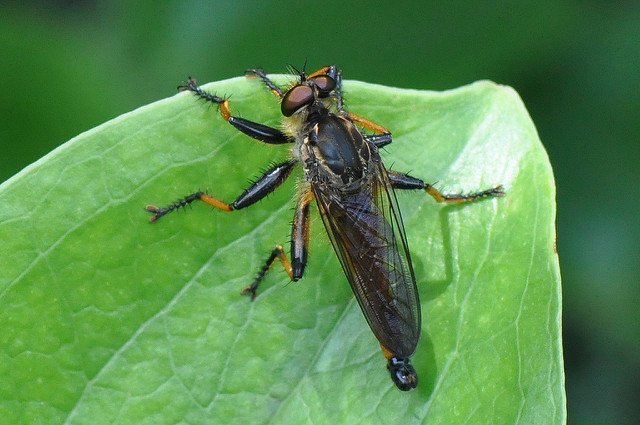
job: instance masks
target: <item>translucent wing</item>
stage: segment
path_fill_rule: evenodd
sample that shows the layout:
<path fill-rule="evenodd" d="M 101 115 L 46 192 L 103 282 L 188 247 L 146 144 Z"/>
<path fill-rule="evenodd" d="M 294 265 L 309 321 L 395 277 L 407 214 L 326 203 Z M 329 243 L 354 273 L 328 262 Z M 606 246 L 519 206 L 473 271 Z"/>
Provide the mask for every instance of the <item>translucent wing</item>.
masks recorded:
<path fill-rule="evenodd" d="M 397 356 L 408 357 L 414 353 L 420 334 L 420 305 L 411 261 L 399 208 L 385 169 L 379 158 L 371 182 L 356 193 L 345 194 L 321 185 L 312 186 L 325 227 L 348 280 L 368 323 L 380 343 Z"/>

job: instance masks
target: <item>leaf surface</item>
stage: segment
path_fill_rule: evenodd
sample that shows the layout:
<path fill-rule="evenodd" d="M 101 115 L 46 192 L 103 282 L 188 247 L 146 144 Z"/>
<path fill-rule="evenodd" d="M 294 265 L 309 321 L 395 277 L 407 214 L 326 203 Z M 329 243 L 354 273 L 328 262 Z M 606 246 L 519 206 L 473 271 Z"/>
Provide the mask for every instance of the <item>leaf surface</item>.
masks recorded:
<path fill-rule="evenodd" d="M 251 281 L 275 243 L 288 242 L 297 173 L 275 193 L 251 208 L 229 214 L 199 204 L 149 225 L 145 204 L 164 205 L 201 188 L 230 203 L 271 162 L 288 158 L 289 147 L 263 145 L 235 131 L 215 110 L 185 93 L 142 107 L 76 137 L 0 185 L 0 415 L 10 423 L 124 424 L 205 423 L 247 424 L 422 423 L 563 424 L 565 420 L 564 378 L 561 348 L 561 291 L 555 244 L 555 187 L 548 159 L 522 102 L 512 89 L 484 81 L 442 93 L 396 89 L 347 80 L 344 92 L 348 108 L 393 130 L 394 141 L 382 154 L 388 167 L 420 177 L 447 192 L 470 192 L 504 184 L 507 196 L 463 206 L 442 206 L 421 192 L 398 193 L 422 301 L 423 331 L 413 362 L 420 376 L 419 388 L 406 394 L 393 387 L 377 343 L 355 303 L 317 214 L 313 216 L 310 258 L 304 279 L 290 284 L 278 265 L 268 275 L 255 303 L 238 294 Z M 232 96 L 233 113 L 275 127 L 279 122 L 279 103 L 255 80 L 237 78 L 206 85 L 207 90 Z"/>

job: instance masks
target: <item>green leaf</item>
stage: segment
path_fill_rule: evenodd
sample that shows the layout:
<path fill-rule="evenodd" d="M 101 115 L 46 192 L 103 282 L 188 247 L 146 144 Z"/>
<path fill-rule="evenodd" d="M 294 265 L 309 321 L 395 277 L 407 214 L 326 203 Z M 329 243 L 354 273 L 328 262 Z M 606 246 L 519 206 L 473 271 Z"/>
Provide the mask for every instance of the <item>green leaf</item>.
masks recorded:
<path fill-rule="evenodd" d="M 485 82 L 442 93 L 396 89 L 349 81 L 344 84 L 348 108 L 392 129 L 395 141 L 382 152 L 388 167 L 424 178 L 449 192 L 468 192 L 504 184 L 507 196 L 462 206 L 442 206 L 421 192 L 399 193 L 422 302 L 423 332 L 413 362 L 420 376 L 419 388 L 406 394 L 393 387 L 378 346 L 355 302 L 317 214 L 313 218 L 310 258 L 304 279 L 291 285 L 279 266 L 272 268 L 255 303 L 240 295 L 275 244 L 287 242 L 297 175 L 267 199 L 249 209 L 229 214 L 199 204 L 149 225 L 145 204 L 164 204 L 202 188 L 231 202 L 266 165 L 289 156 L 289 147 L 263 145 L 237 132 L 212 109 L 185 92 L 128 113 L 76 137 L 0 186 L 0 356 L 0 416 L 9 423 L 125 424 L 203 423 L 285 423 L 563 424 L 566 418 L 560 330 L 561 291 L 555 244 L 555 188 L 549 161 L 523 104 L 512 89 Z M 255 80 L 238 78 L 207 85 L 207 90 L 232 95 L 233 113 L 271 125 L 279 125 L 278 101 Z"/>

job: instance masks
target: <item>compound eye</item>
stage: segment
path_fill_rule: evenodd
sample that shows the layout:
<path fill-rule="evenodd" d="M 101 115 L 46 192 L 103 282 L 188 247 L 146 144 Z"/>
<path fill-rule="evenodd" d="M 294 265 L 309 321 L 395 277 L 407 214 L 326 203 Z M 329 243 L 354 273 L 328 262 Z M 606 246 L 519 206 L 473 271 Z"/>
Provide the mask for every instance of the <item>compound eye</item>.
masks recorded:
<path fill-rule="evenodd" d="M 287 117 L 292 116 L 297 111 L 301 109 L 301 108 L 310 104 L 314 101 L 314 96 L 313 89 L 307 85 L 297 85 L 289 90 L 284 96 L 281 102 L 281 110 L 283 115 Z"/>
<path fill-rule="evenodd" d="M 336 88 L 336 81 L 328 75 L 321 75 L 311 79 L 320 92 L 320 97 L 324 97 L 328 96 L 330 92 Z"/>

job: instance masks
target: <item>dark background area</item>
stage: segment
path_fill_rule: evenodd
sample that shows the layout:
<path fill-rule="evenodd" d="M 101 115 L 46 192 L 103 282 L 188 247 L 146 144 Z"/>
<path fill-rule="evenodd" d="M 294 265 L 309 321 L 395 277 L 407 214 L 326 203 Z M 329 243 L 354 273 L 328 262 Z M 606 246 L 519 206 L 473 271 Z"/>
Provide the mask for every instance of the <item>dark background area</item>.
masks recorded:
<path fill-rule="evenodd" d="M 228 2 L 134 2 L 56 1 L 0 2 L 0 182 L 70 138 L 124 112 L 174 94 L 176 85 L 191 74 L 203 82 L 238 76 L 248 67 L 261 66 L 271 72 L 284 72 L 288 63 L 299 67 L 308 59 L 310 68 L 336 63 L 343 69 L 346 78 L 398 87 L 443 90 L 486 78 L 516 88 L 532 116 L 553 165 L 558 187 L 558 247 L 563 278 L 564 338 L 569 424 L 640 424 L 640 121 L 640 3 L 636 1 L 437 2 L 393 3 L 326 1 L 310 3 L 266 1 Z"/>

